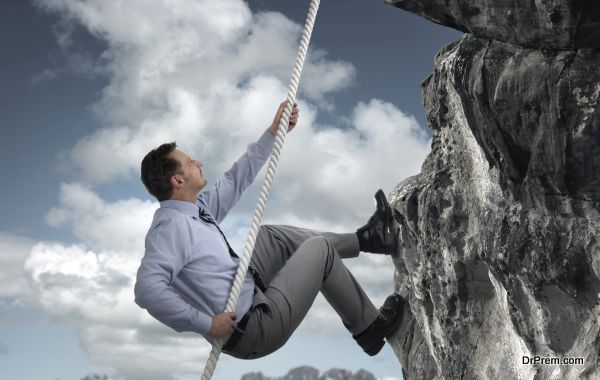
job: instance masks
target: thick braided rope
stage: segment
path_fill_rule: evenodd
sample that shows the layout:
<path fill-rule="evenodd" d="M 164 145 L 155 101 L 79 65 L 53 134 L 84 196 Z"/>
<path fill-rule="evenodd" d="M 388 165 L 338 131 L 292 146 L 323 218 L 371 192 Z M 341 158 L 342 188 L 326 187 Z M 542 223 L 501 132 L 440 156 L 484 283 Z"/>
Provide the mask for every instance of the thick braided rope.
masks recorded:
<path fill-rule="evenodd" d="M 281 118 L 265 177 L 251 223 L 250 231 L 247 238 L 244 249 L 227 304 L 225 312 L 234 312 L 250 261 L 270 190 L 289 125 L 289 121 L 295 100 L 299 81 L 307 52 L 320 0 L 311 0 L 308 14 L 288 91 L 286 108 Z M 224 339 L 219 339 L 214 342 L 201 380 L 207 380 L 211 379 L 224 343 Z"/>

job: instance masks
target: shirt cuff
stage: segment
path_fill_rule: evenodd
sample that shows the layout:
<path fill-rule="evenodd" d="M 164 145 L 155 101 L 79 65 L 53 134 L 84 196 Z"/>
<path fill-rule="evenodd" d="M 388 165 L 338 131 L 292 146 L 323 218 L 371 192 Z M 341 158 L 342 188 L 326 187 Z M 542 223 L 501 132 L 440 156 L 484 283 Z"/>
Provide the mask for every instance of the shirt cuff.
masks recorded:
<path fill-rule="evenodd" d="M 200 333 L 201 335 L 208 336 L 212 323 L 212 317 L 209 316 L 201 312 L 197 311 L 196 314 L 196 320 L 192 321 L 192 322 L 196 329 L 196 332 Z"/>

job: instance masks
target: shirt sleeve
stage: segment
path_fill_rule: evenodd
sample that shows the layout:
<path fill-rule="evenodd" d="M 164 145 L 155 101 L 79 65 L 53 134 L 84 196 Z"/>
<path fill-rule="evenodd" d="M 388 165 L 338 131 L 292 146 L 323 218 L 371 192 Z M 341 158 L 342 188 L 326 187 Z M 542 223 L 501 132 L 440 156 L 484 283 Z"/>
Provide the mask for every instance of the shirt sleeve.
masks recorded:
<path fill-rule="evenodd" d="M 187 261 L 191 254 L 190 239 L 189 235 L 183 232 L 185 227 L 172 219 L 160 221 L 148 235 L 146 239 L 146 250 L 137 273 L 137 278 L 134 290 L 136 303 L 141 307 L 146 309 L 155 318 L 161 322 L 179 332 L 187 331 L 196 332 L 207 337 L 212 323 L 212 317 L 201 312 L 183 299 L 170 285 Z"/>
<path fill-rule="evenodd" d="M 222 221 L 230 210 L 237 202 L 246 188 L 253 182 L 258 172 L 269 157 L 272 150 L 275 137 L 267 130 L 257 141 L 248 145 L 247 150 L 233 165 L 213 187 L 201 193 L 198 197 L 199 202 L 203 204 L 219 223 Z"/>

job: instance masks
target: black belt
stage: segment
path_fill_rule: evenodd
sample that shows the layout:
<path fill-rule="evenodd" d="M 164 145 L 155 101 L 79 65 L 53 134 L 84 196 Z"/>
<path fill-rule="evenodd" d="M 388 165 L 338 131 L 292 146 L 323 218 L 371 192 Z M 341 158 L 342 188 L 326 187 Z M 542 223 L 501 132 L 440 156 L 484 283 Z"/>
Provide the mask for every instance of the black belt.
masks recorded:
<path fill-rule="evenodd" d="M 246 326 L 250 318 L 251 312 L 251 307 L 243 317 L 238 323 L 233 333 L 222 349 L 226 351 L 232 351 L 235 347 L 244 334 Z"/>

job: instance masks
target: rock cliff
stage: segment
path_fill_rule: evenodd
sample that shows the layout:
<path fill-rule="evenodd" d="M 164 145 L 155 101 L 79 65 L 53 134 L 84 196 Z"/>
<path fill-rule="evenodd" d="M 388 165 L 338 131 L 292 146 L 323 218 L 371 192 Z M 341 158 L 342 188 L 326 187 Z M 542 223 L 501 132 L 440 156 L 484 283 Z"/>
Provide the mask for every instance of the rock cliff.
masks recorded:
<path fill-rule="evenodd" d="M 401 329 L 390 341 L 402 363 L 407 379 L 495 379 L 530 378 L 541 379 L 600 378 L 600 111 L 597 105 L 600 91 L 600 2 L 577 0 L 387 0 L 390 4 L 467 33 L 458 41 L 443 47 L 435 59 L 435 72 L 423 82 L 423 95 L 429 127 L 434 130 L 432 151 L 423 164 L 421 173 L 398 184 L 389 196 L 400 228 L 401 249 L 395 261 L 397 290 L 409 300 Z M 580 357 L 580 364 L 540 363 Z"/>

